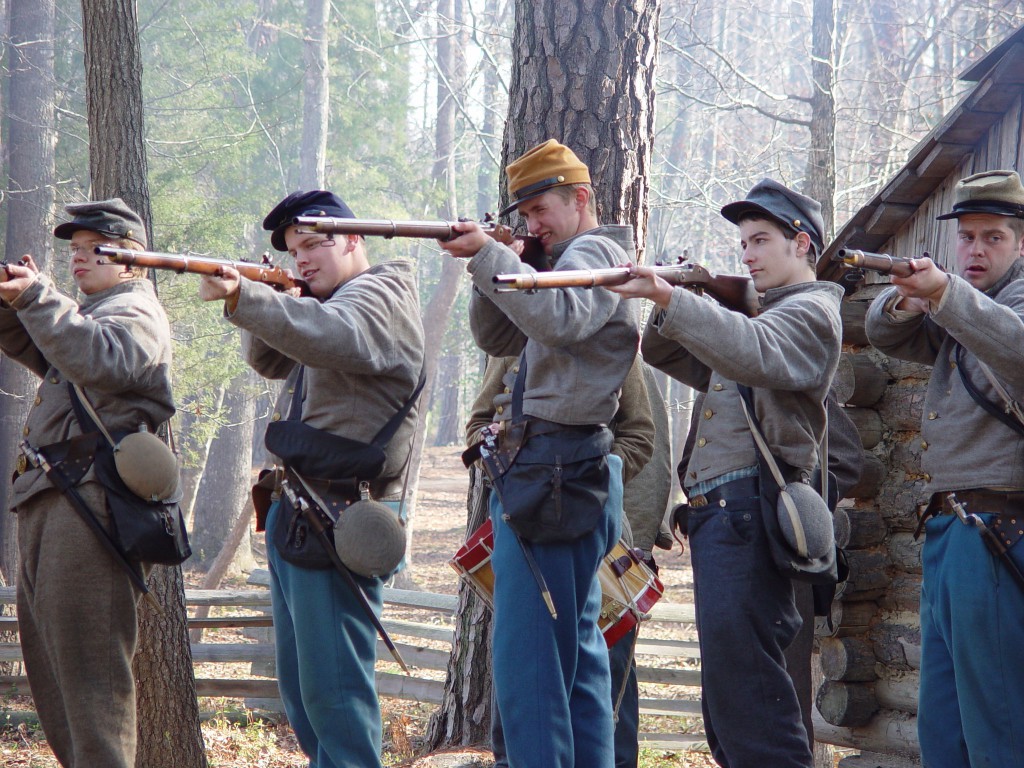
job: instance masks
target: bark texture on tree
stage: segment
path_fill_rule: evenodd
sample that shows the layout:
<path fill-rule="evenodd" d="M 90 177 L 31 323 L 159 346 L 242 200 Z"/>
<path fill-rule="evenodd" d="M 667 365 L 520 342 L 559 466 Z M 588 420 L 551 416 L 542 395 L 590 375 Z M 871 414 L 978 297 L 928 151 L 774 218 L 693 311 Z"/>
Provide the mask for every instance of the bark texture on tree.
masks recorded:
<path fill-rule="evenodd" d="M 228 539 L 240 514 L 247 514 L 252 466 L 252 450 L 256 403 L 252 390 L 256 373 L 247 367 L 228 387 L 225 396 L 225 417 L 227 424 L 220 427 L 214 436 L 196 496 L 191 537 L 193 555 L 188 562 L 188 567 L 203 571 L 208 570 Z M 243 556 L 249 554 L 247 566 L 253 566 L 249 544 L 250 539 L 247 528 L 236 550 Z"/>
<path fill-rule="evenodd" d="M 120 197 L 145 221 L 148 239 L 152 245 L 152 215 L 149 197 L 141 83 L 142 68 L 136 4 L 133 0 L 82 0 L 82 10 L 86 79 L 86 96 L 90 143 L 90 173 L 93 199 Z M 139 612 L 140 644 L 135 661 L 138 714 L 138 749 L 136 757 L 137 768 L 204 768 L 207 764 L 200 725 L 191 649 L 188 641 L 183 581 L 180 567 L 155 567 L 149 579 L 149 586 L 161 607 L 160 613 L 146 606 Z"/>
<path fill-rule="evenodd" d="M 456 746 L 489 745 L 490 738 L 492 674 L 491 655 L 492 612 L 488 605 L 463 581 L 460 587 L 455 630 L 442 701 L 429 722 L 426 740 L 428 750 Z M 483 473 L 479 467 L 473 466 L 470 471 L 470 485 L 467 498 L 468 514 L 467 537 L 487 519 L 489 492 L 484 484 Z"/>
<path fill-rule="evenodd" d="M 814 0 L 811 31 L 812 59 L 811 65 L 812 79 L 810 134 L 807 177 L 805 187 L 806 195 L 821 203 L 824 226 L 825 244 L 831 240 L 834 226 L 834 200 L 836 184 L 835 133 L 836 123 L 834 88 L 835 79 L 834 62 L 835 11 L 834 0 Z"/>
<path fill-rule="evenodd" d="M 145 221 L 148 240 L 152 244 L 152 215 L 148 185 L 148 162 L 146 153 L 141 80 L 143 68 L 138 30 L 137 3 L 133 0 L 82 0 L 82 21 L 84 44 L 90 156 L 90 175 L 93 200 L 119 196 Z"/>
<path fill-rule="evenodd" d="M 303 117 L 301 147 L 300 188 L 306 190 L 319 189 L 324 186 L 326 162 L 327 137 L 329 118 L 329 85 L 328 22 L 331 4 L 328 0 L 306 0 L 306 8 L 303 50 L 303 57 L 305 68 L 303 102 Z"/>
<path fill-rule="evenodd" d="M 13 262 L 30 252 L 41 270 L 46 271 L 51 260 L 55 169 L 55 107 L 54 48 L 55 0 L 11 0 L 9 7 L 9 49 L 8 105 L 6 114 L 7 208 L 4 258 Z M 17 447 L 38 380 L 30 371 L 4 357 L 0 362 L 0 392 L 4 393 L 0 407 L 0 478 L 11 478 L 16 465 Z M 14 585 L 17 565 L 16 517 L 3 513 L 0 517 L 0 573 L 7 582 Z M 0 495 L 0 510 L 8 509 L 9 484 L 4 482 Z"/>
<path fill-rule="evenodd" d="M 510 83 L 509 106 L 502 157 L 504 166 L 534 146 L 552 137 L 570 147 L 589 168 L 595 188 L 599 219 L 604 223 L 631 224 L 635 230 L 638 260 L 642 260 L 647 228 L 651 154 L 654 132 L 655 69 L 661 0 L 626 0 L 609 4 L 606 0 L 577 0 L 573 2 L 539 3 L 532 0 L 516 0 L 516 22 L 513 43 L 514 64 Z M 507 203 L 507 190 L 502 189 L 502 200 Z"/>

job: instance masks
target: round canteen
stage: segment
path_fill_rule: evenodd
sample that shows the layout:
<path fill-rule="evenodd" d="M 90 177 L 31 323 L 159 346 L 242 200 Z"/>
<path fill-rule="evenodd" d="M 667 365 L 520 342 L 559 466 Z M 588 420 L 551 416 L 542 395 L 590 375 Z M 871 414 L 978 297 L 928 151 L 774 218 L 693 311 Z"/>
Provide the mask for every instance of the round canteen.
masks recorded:
<path fill-rule="evenodd" d="M 353 572 L 366 577 L 386 576 L 396 569 L 404 557 L 406 544 L 406 529 L 398 514 L 385 504 L 371 499 L 364 499 L 355 502 L 342 512 L 334 529 L 335 546 L 342 563 Z"/>
<path fill-rule="evenodd" d="M 151 432 L 140 431 L 129 434 L 120 440 L 115 449 L 114 456 L 117 472 L 124 483 L 133 493 L 142 498 L 153 501 L 164 501 L 174 497 L 177 491 L 179 482 L 179 470 L 176 456 L 161 439 Z"/>

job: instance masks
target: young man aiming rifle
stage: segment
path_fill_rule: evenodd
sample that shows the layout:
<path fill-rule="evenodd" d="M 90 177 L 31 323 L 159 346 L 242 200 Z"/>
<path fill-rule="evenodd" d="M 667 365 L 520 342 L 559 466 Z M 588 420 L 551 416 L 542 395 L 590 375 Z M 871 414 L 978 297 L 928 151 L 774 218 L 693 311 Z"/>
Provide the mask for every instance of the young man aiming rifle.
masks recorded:
<path fill-rule="evenodd" d="M 58 292 L 27 255 L 24 266 L 10 265 L 0 288 L 0 346 L 9 358 L 42 378 L 23 432 L 28 443 L 71 484 L 66 496 L 54 485 L 48 472 L 20 460 L 11 503 L 18 516 L 19 572 L 17 586 L 19 632 L 31 691 L 41 724 L 59 763 L 68 768 L 135 768 L 136 706 L 132 664 L 138 636 L 136 606 L 145 572 L 138 564 L 115 559 L 102 537 L 112 529 L 106 494 L 88 455 L 84 474 L 60 459 L 75 452 L 66 441 L 87 431 L 75 416 L 71 386 L 78 385 L 109 433 L 132 432 L 144 425 L 153 433 L 175 413 L 170 384 L 171 346 L 169 323 L 150 282 L 116 264 L 98 264 L 93 248 L 99 244 L 144 249 L 147 240 L 143 221 L 120 198 L 66 206 L 71 218 L 54 229 L 56 238 L 70 241 L 68 260 L 73 280 L 84 297 L 80 304 Z M 100 526 L 89 529 L 89 515 Z"/>
<path fill-rule="evenodd" d="M 740 386 L 748 388 L 768 446 L 789 481 L 805 480 L 819 463 L 818 447 L 826 425 L 824 402 L 840 355 L 839 285 L 815 282 L 814 257 L 824 247 L 820 204 L 767 178 L 753 187 L 744 200 L 725 205 L 721 214 L 739 227 L 743 259 L 758 292 L 763 294 L 761 313 L 752 319 L 669 285 L 648 268 L 636 267 L 636 279 L 609 289 L 626 297 L 649 298 L 656 304 L 642 342 L 643 357 L 650 364 L 706 394 L 698 419 L 696 441 L 687 467 L 679 472 L 688 498 L 688 514 L 680 524 L 690 543 L 700 648 L 704 722 L 713 757 L 724 768 L 811 768 L 812 756 L 793 683 L 782 656 L 801 626 L 791 581 L 774 565 L 762 519 L 762 495 L 770 487 L 759 476 L 758 453 L 742 404 Z"/>
<path fill-rule="evenodd" d="M 1020 725 L 1024 710 L 1024 552 L 1019 541 L 1024 527 L 1024 429 L 1008 408 L 1024 394 L 1024 188 L 1016 171 L 1001 170 L 978 173 L 957 183 L 953 211 L 937 218 L 956 220 L 955 274 L 943 271 L 928 258 L 913 259 L 913 274 L 892 278 L 893 288 L 880 295 L 870 307 L 865 326 L 872 344 L 886 354 L 933 366 L 923 408 L 921 460 L 929 500 L 925 512 L 921 614 L 922 654 L 918 724 L 923 763 L 930 768 L 1024 768 L 1024 739 Z"/>
<path fill-rule="evenodd" d="M 224 267 L 220 276 L 204 276 L 200 292 L 203 300 L 223 300 L 226 320 L 242 329 L 242 350 L 248 363 L 264 377 L 285 380 L 267 435 L 267 447 L 284 468 L 267 475 L 276 498 L 265 518 L 280 695 L 300 745 L 316 768 L 379 768 L 382 726 L 374 678 L 376 624 L 366 616 L 367 601 L 379 617 L 385 573 L 353 575 L 355 588 L 333 568 L 333 558 L 319 564 L 308 559 L 326 554 L 319 541 L 310 542 L 306 552 L 296 536 L 310 507 L 325 520 L 342 520 L 365 489 L 399 513 L 403 471 L 408 460 L 415 420 L 414 403 L 423 364 L 423 337 L 414 267 L 404 260 L 370 265 L 360 235 L 326 237 L 315 232 L 301 231 L 291 222 L 298 215 L 353 217 L 350 208 L 330 191 L 294 192 L 279 203 L 262 222 L 275 249 L 288 251 L 312 296 L 296 296 L 241 277 L 233 268 Z M 407 408 L 375 474 L 356 468 L 386 423 Z M 299 436 L 289 446 L 271 441 L 271 435 L 286 436 Z M 334 538 L 340 556 L 346 541 Z M 323 466 L 317 471 L 307 470 L 314 462 Z M 317 532 L 313 529 L 302 537 L 306 541 Z M 349 451 L 341 457 L 341 442 Z"/>
<path fill-rule="evenodd" d="M 493 292 L 493 276 L 523 270 L 518 254 L 488 237 L 474 222 L 456 225 L 463 235 L 440 245 L 454 256 L 466 258 L 474 286 L 470 307 L 471 328 L 478 346 L 493 357 L 521 356 L 520 370 L 513 388 L 510 420 L 499 434 L 491 471 L 496 493 L 492 494 L 491 515 L 494 526 L 494 682 L 510 763 L 518 768 L 612 768 L 614 760 L 612 715 L 608 652 L 597 625 L 601 597 L 597 566 L 619 538 L 622 509 L 621 459 L 609 454 L 612 438 L 607 426 L 617 410 L 617 394 L 634 360 L 638 336 L 634 308 L 609 292 L 566 287 L 532 295 Z M 503 214 L 516 209 L 560 269 L 606 268 L 631 262 L 635 255 L 630 227 L 598 225 L 589 171 L 569 148 L 550 139 L 508 165 L 508 186 L 513 201 Z M 550 589 L 551 605 L 542 598 L 541 583 Z"/>

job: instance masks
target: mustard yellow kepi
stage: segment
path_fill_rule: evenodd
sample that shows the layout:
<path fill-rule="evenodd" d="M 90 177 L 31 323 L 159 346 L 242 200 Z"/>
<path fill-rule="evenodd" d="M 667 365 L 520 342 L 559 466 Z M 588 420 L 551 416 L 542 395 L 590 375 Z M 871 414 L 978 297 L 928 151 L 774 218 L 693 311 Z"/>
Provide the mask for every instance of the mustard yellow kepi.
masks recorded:
<path fill-rule="evenodd" d="M 935 217 L 939 220 L 951 219 L 973 213 L 999 215 L 1024 218 L 1024 187 L 1017 172 L 1010 170 L 996 170 L 978 173 L 963 179 L 955 187 L 955 200 L 952 212 Z"/>
<path fill-rule="evenodd" d="M 511 202 L 498 215 L 504 216 L 516 209 L 521 203 L 538 196 L 557 186 L 591 183 L 589 171 L 586 165 L 576 156 L 572 150 L 552 139 L 534 147 L 506 167 Z"/>

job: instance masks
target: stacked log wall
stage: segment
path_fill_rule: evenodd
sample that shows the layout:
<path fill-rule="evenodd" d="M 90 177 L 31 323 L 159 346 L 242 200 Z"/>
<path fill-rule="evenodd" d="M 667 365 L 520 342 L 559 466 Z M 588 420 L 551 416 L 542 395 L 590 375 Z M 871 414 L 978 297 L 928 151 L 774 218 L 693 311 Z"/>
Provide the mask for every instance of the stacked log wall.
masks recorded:
<path fill-rule="evenodd" d="M 921 569 L 921 541 L 914 538 L 917 506 L 921 501 L 925 479 L 920 468 L 921 443 L 918 431 L 930 368 L 891 359 L 868 346 L 863 321 L 867 307 L 885 285 L 865 285 L 843 303 L 844 353 L 835 382 L 835 392 L 860 434 L 865 466 L 860 481 L 837 511 L 837 540 L 846 552 L 851 572 L 832 609 L 832 630 L 819 621 L 818 639 L 824 680 L 817 693 L 816 738 L 830 743 L 863 751 L 860 756 L 844 758 L 840 765 L 847 768 L 870 765 L 897 768 L 920 765 L 916 721 L 920 639 L 919 604 Z"/>

